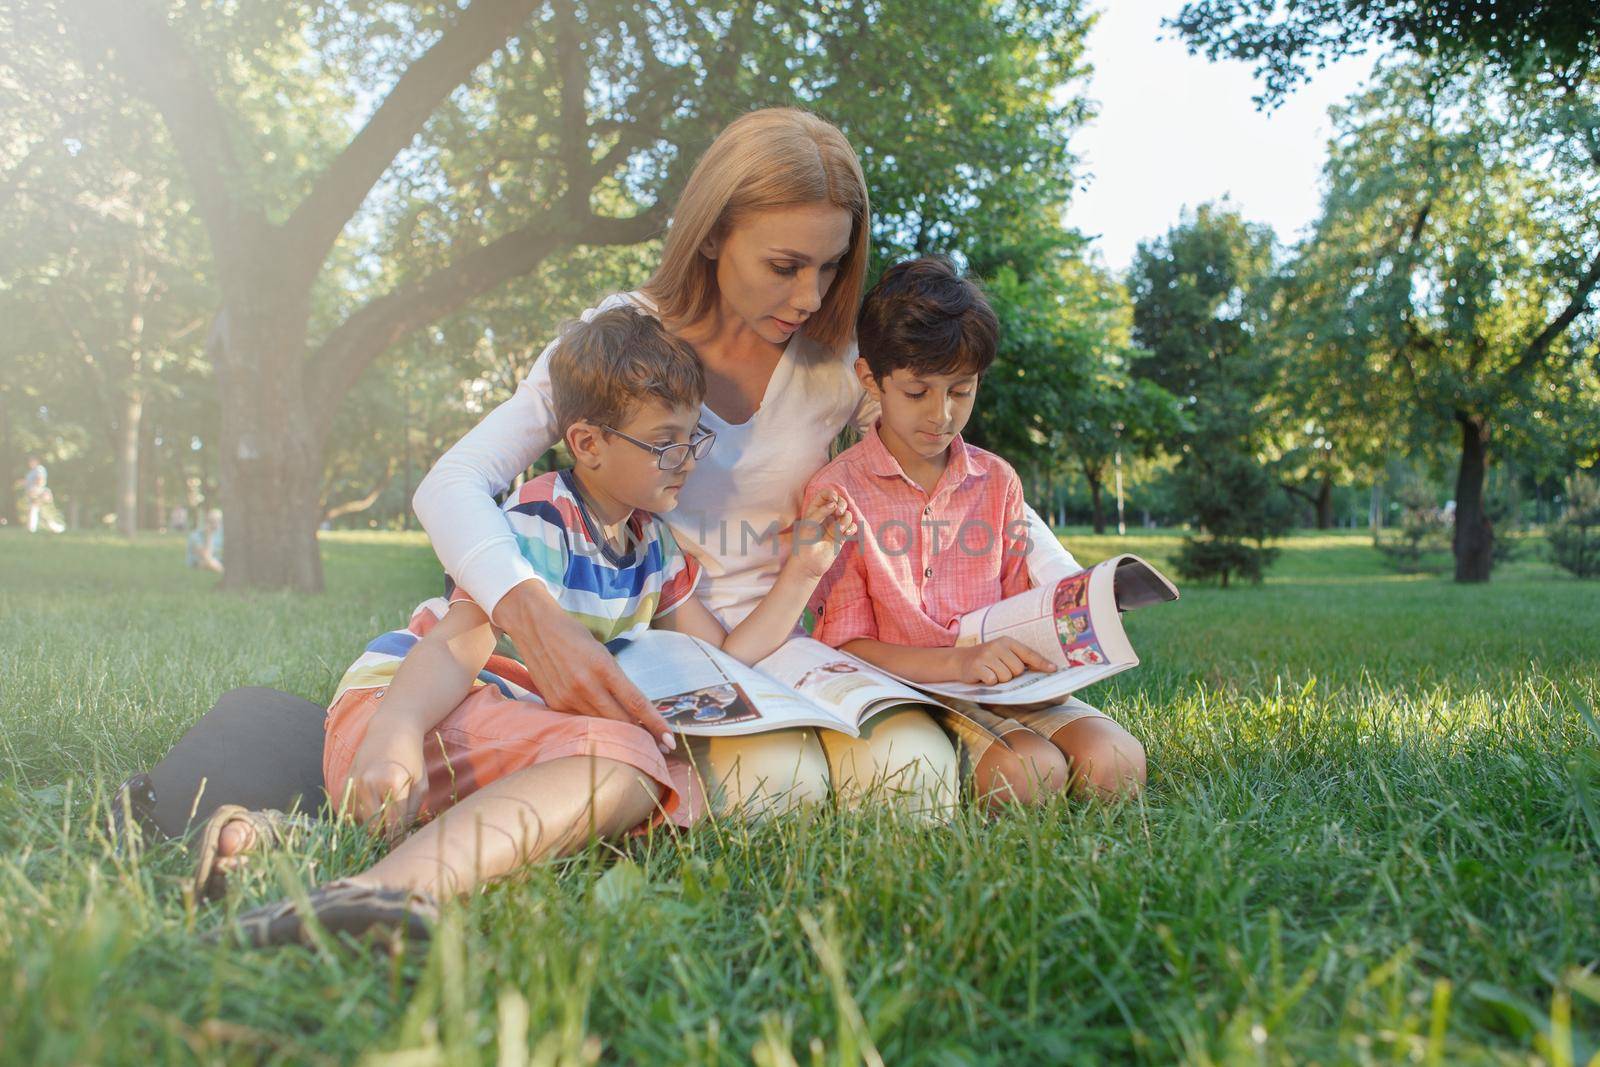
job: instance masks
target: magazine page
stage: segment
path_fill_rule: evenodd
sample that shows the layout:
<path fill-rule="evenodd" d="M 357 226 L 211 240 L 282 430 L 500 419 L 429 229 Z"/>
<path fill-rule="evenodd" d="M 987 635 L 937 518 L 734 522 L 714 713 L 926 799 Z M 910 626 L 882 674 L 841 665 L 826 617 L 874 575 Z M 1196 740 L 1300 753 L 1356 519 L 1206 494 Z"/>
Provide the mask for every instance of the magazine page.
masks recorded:
<path fill-rule="evenodd" d="M 705 736 L 732 736 L 800 726 L 822 727 L 856 734 L 855 724 L 756 670 L 751 669 L 716 648 L 689 635 L 651 629 L 617 653 L 618 664 L 674 729 L 681 733 Z"/>
<path fill-rule="evenodd" d="M 765 674 L 837 713 L 839 717 L 858 726 L 884 708 L 907 703 L 931 703 L 927 696 L 859 658 L 832 648 L 809 637 L 798 637 L 790 640 L 756 666 Z"/>
<path fill-rule="evenodd" d="M 1003 637 L 1011 637 L 1044 656 L 1059 668 L 1071 666 L 1065 655 L 1058 622 L 1073 610 L 1086 607 L 1091 570 L 1084 570 L 1060 580 L 1053 586 L 1036 587 L 960 618 L 957 646 L 975 645 Z"/>
<path fill-rule="evenodd" d="M 1030 671 L 999 685 L 985 686 L 962 683 L 919 684 L 926 691 L 980 703 L 1014 705 L 1061 699 L 1075 691 L 1137 665 L 1138 658 L 1126 636 L 1118 610 L 1178 598 L 1177 589 L 1159 571 L 1138 557 L 1127 554 L 1110 558 L 1089 569 L 1060 580 L 1053 586 L 1030 590 L 963 618 L 957 644 L 972 644 L 1010 636 L 1050 659 L 1058 668 L 1054 674 Z"/>

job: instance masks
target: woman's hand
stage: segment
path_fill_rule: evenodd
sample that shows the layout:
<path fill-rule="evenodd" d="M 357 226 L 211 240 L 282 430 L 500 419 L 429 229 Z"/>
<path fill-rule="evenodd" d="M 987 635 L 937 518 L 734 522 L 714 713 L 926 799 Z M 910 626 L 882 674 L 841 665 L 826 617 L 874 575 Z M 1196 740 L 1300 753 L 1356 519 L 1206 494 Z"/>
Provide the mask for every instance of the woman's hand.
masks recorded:
<path fill-rule="evenodd" d="M 825 489 L 818 494 L 795 523 L 794 553 L 805 573 L 816 580 L 825 575 L 841 551 L 843 541 L 854 536 L 858 528 L 853 515 L 844 497 L 832 489 Z"/>
<path fill-rule="evenodd" d="M 495 607 L 495 623 L 512 639 L 542 700 L 554 710 L 638 724 L 649 733 L 663 752 L 674 751 L 677 742 L 660 713 L 619 668 L 614 658 L 583 625 L 569 616 L 538 581 L 532 578 L 511 589 Z"/>
<path fill-rule="evenodd" d="M 427 777 L 423 737 L 417 730 L 385 723 L 381 715 L 374 717 L 366 735 L 356 752 L 349 775 L 345 811 L 364 823 L 379 818 L 386 833 L 392 837 L 406 830 L 416 821 L 426 794 Z"/>
<path fill-rule="evenodd" d="M 1052 674 L 1057 668 L 1044 657 L 1013 638 L 1002 637 L 982 644 L 952 648 L 952 664 L 959 682 L 981 685 L 996 685 L 1010 680 L 1030 669 Z"/>

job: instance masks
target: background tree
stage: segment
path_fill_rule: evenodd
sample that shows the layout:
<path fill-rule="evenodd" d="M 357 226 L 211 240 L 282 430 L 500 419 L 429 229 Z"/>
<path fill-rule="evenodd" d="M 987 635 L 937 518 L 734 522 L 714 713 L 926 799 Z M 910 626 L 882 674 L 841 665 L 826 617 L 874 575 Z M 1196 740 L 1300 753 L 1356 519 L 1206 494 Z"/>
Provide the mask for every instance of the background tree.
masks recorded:
<path fill-rule="evenodd" d="M 1594 127 L 1563 128 L 1540 92 L 1501 88 L 1483 73 L 1410 60 L 1392 65 L 1336 118 L 1322 219 L 1294 262 L 1294 314 L 1307 339 L 1306 370 L 1345 392 L 1344 407 L 1363 410 L 1368 427 L 1423 451 L 1452 429 L 1458 439 L 1454 549 L 1458 581 L 1485 581 L 1493 564 L 1493 534 L 1483 492 L 1492 450 L 1529 455 L 1546 448 L 1555 429 L 1583 411 L 1593 439 L 1600 369 L 1584 323 L 1593 317 L 1600 264 L 1600 137 Z"/>
<path fill-rule="evenodd" d="M 1070 472 L 1085 479 L 1095 533 L 1105 532 L 1104 489 L 1115 455 L 1148 456 L 1176 444 L 1182 424 L 1176 399 L 1153 382 L 1133 377 L 1129 366 L 1141 355 L 1130 338 L 1132 310 L 1126 290 L 1105 270 L 1077 255 L 1050 263 L 1054 269 L 1024 281 L 1008 266 L 988 281 L 988 291 L 1002 326 L 999 356 L 986 380 L 973 431 L 974 440 L 1008 457 L 1021 457 L 1037 478 Z"/>
<path fill-rule="evenodd" d="M 1590 476 L 1572 475 L 1565 482 L 1565 513 L 1551 526 L 1548 535 L 1551 558 L 1564 569 L 1580 578 L 1600 577 L 1600 482 Z"/>
<path fill-rule="evenodd" d="M 178 391 L 198 376 L 212 295 L 196 270 L 203 256 L 200 230 L 174 181 L 157 173 L 168 152 L 151 112 L 72 68 L 62 69 L 46 43 L 52 23 L 33 8 L 0 11 L 0 28 L 19 45 L 7 58 L 13 80 L 0 85 L 0 110 L 8 148 L 0 160 L 8 209 L 0 218 L 0 275 L 14 326 L 0 341 L 14 361 L 32 360 L 36 369 L 12 386 L 19 390 L 51 383 L 45 394 L 56 431 L 69 422 L 87 433 L 82 462 L 57 467 L 58 485 L 80 502 L 106 488 L 121 530 L 129 536 L 154 513 L 153 491 L 161 465 L 148 449 L 164 423 L 174 430 Z M 102 487 L 101 471 L 115 478 Z"/>
<path fill-rule="evenodd" d="M 579 248 L 628 247 L 657 235 L 686 168 L 725 120 L 754 105 L 808 104 L 839 120 L 860 145 L 883 210 L 881 240 L 932 243 L 940 221 L 970 232 L 972 219 L 1022 213 L 1071 169 L 1063 144 L 1082 102 L 1061 85 L 1080 62 L 1085 19 L 1075 0 L 1019 5 L 963 0 L 939 3 L 737 4 L 715 11 L 680 1 L 576 4 L 567 0 L 477 0 L 469 5 L 261 3 L 238 7 L 46 0 L 25 7 L 44 51 L 66 69 L 155 108 L 171 147 L 166 173 L 192 202 L 210 250 L 201 266 L 221 305 L 207 329 L 221 414 L 217 458 L 230 529 L 228 584 L 318 588 L 321 571 L 313 534 L 331 499 L 322 486 L 346 395 L 383 350 Z M 870 63 L 874 85 L 858 77 Z"/>
<path fill-rule="evenodd" d="M 1139 245 L 1129 272 L 1135 342 L 1150 354 L 1136 365 L 1140 375 L 1176 397 L 1188 428 L 1181 438 L 1176 502 L 1196 528 L 1179 557 L 1179 568 L 1192 577 L 1218 577 L 1225 586 L 1233 574 L 1258 579 L 1273 554 L 1265 542 L 1288 529 L 1290 512 L 1273 476 L 1259 458 L 1266 424 L 1260 410 L 1271 389 L 1274 367 L 1267 339 L 1273 299 L 1275 239 L 1269 227 L 1249 223 L 1227 205 L 1207 205 L 1189 214 L 1164 236 Z"/>
<path fill-rule="evenodd" d="M 1410 54 L 1483 60 L 1497 74 L 1560 80 L 1582 76 L 1600 53 L 1600 7 L 1585 0 L 1334 0 L 1191 0 L 1169 24 L 1196 50 L 1214 60 L 1225 57 L 1252 62 L 1264 85 L 1262 103 L 1278 103 L 1298 84 L 1312 77 L 1307 67 L 1319 68 L 1382 41 Z"/>

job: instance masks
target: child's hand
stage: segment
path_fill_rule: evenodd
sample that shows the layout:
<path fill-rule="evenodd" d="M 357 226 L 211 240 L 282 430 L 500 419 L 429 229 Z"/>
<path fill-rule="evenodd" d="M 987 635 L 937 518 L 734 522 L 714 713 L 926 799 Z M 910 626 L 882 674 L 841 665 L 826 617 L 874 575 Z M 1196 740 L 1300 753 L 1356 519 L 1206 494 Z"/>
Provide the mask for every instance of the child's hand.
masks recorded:
<path fill-rule="evenodd" d="M 1010 680 L 1030 669 L 1052 674 L 1056 669 L 1055 665 L 1038 653 L 1010 637 L 1003 637 L 980 644 L 951 649 L 953 665 L 958 681 L 979 685 L 996 685 Z"/>
<path fill-rule="evenodd" d="M 841 495 L 830 489 L 820 492 L 797 521 L 794 528 L 794 553 L 807 574 L 817 580 L 825 575 L 842 549 L 842 540 L 855 536 L 857 525 L 848 505 Z"/>
<path fill-rule="evenodd" d="M 380 817 L 385 830 L 392 836 L 409 828 L 417 819 L 426 791 L 427 776 L 422 735 L 412 729 L 385 727 L 380 717 L 373 721 L 353 760 L 348 785 L 349 797 L 345 811 L 363 823 Z"/>

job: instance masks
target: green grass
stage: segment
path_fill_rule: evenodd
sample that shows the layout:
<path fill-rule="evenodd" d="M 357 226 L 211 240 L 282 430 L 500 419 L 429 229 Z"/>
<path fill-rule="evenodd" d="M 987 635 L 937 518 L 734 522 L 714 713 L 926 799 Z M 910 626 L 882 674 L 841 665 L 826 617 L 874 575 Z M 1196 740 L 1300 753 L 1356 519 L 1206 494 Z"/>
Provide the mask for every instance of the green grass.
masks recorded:
<path fill-rule="evenodd" d="M 326 826 L 239 881 L 236 894 L 212 914 L 187 908 L 179 889 L 188 861 L 174 844 L 119 856 L 105 836 L 104 792 L 160 755 L 224 688 L 268 683 L 320 701 L 363 642 L 437 589 L 437 566 L 418 536 L 341 534 L 324 540 L 330 589 L 325 597 L 225 596 L 185 568 L 177 539 L 0 536 L 0 983 L 0 1061 L 10 1064 L 196 1062 L 553 1063 L 805 1063 L 1284 1062 L 1591 1062 L 1600 1038 L 1600 734 L 1579 710 L 1600 698 L 1600 589 L 1533 562 L 1515 564 L 1482 588 L 1386 573 L 1362 536 L 1297 536 L 1260 588 L 1186 588 L 1181 602 L 1128 616 L 1144 665 L 1088 692 L 1147 743 L 1153 779 L 1143 802 L 1114 808 L 1061 805 L 992 821 L 970 811 L 937 832 L 881 814 L 825 812 L 763 825 L 723 823 L 535 869 L 450 912 L 432 949 L 393 962 L 344 947 L 252 953 L 206 947 L 196 937 L 233 910 L 360 867 L 375 847 L 352 829 Z M 1085 563 L 1124 548 L 1165 561 L 1178 542 L 1170 533 L 1101 539 L 1072 532 L 1067 541 Z"/>

